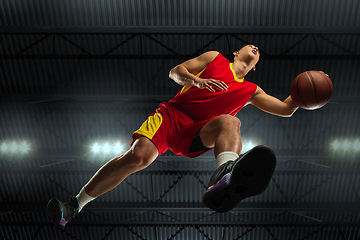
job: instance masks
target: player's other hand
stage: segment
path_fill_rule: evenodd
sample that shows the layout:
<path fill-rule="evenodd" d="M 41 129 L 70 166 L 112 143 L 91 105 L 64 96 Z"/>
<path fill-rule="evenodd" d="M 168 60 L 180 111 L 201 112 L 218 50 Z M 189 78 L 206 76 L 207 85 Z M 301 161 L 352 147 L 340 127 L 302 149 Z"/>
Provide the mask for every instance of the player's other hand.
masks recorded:
<path fill-rule="evenodd" d="M 216 88 L 222 91 L 226 91 L 228 88 L 228 87 L 224 82 L 220 80 L 210 79 L 201 79 L 199 78 L 197 82 L 197 87 L 201 89 L 205 88 L 209 90 L 211 92 L 215 92 L 215 89 L 213 88 Z"/>
<path fill-rule="evenodd" d="M 329 78 L 329 77 L 330 76 L 322 71 L 318 71 L 323 74 Z"/>

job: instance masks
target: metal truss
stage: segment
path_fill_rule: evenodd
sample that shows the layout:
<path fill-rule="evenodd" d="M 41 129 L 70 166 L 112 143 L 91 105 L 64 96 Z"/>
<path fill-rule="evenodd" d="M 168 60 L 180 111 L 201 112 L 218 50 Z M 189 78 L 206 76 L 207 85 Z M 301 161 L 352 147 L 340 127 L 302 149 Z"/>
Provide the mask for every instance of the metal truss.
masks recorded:
<path fill-rule="evenodd" d="M 107 59 L 175 59 L 184 60 L 195 56 L 203 52 L 206 48 L 215 43 L 219 42 L 230 50 L 238 47 L 239 43 L 250 44 L 245 38 L 244 34 L 248 37 L 260 34 L 270 38 L 274 36 L 290 35 L 297 36 L 292 44 L 286 49 L 276 54 L 270 54 L 262 51 L 262 59 L 281 60 L 281 59 L 298 60 L 327 60 L 332 59 L 339 60 L 343 59 L 352 60 L 356 60 L 360 59 L 360 55 L 340 43 L 330 39 L 329 36 L 335 36 L 339 34 L 339 31 L 291 31 L 279 33 L 279 31 L 256 33 L 240 33 L 233 31 L 213 33 L 202 33 L 189 31 L 182 33 L 172 31 L 166 32 L 147 32 L 135 31 L 124 32 L 108 31 L 110 32 L 93 31 L 82 33 L 81 28 L 77 31 L 59 31 L 55 30 L 26 32 L 20 30 L 16 31 L 5 31 L 4 36 L 11 37 L 3 44 L 11 46 L 11 44 L 6 42 L 13 38 L 26 38 L 36 39 L 20 49 L 6 49 L 7 54 L 0 54 L 0 59 L 5 60 L 49 60 L 53 59 L 58 60 L 64 60 Z M 168 37 L 175 39 L 180 36 L 188 36 L 205 35 L 208 37 L 208 42 L 204 42 L 197 50 L 185 54 L 178 52 L 161 38 Z M 290 54 L 293 49 L 308 39 L 312 39 L 313 44 L 316 50 L 316 54 Z M 110 47 L 100 53 L 92 51 L 98 47 L 95 45 L 90 46 L 81 46 L 87 38 L 101 37 L 102 45 Z M 341 51 L 337 54 L 321 54 L 318 47 L 318 41 L 326 43 Z M 129 43 L 133 43 L 141 53 L 114 53 L 124 47 Z M 155 52 L 151 53 L 143 53 L 144 46 L 150 44 L 158 46 L 165 52 L 160 54 Z M 52 51 L 44 50 L 44 53 L 28 52 L 42 44 L 51 45 Z M 77 49 L 79 53 L 75 54 L 60 47 L 59 40 L 64 44 Z M 360 36 L 358 29 L 349 29 L 341 35 L 354 36 Z M 121 41 L 115 44 L 112 40 L 117 37 L 122 37 Z M 83 39 L 79 44 L 72 38 L 78 38 Z M 192 39 L 188 38 L 188 44 L 191 44 Z"/>
<path fill-rule="evenodd" d="M 99 125 L 99 116 L 105 113 L 108 117 L 107 120 L 116 125 L 120 124 L 124 130 L 127 136 L 131 136 L 132 133 L 139 125 L 132 126 L 133 122 L 125 121 L 125 117 L 132 117 L 138 113 L 137 107 L 141 107 L 150 113 L 157 107 L 159 102 L 166 100 L 167 96 L 159 97 L 157 102 L 153 99 L 149 102 L 146 100 L 152 96 L 143 96 L 143 98 L 138 98 L 129 96 L 121 97 L 109 96 L 103 100 L 98 97 L 83 97 L 71 96 L 65 99 L 58 99 L 55 95 L 53 99 L 44 99 L 42 96 L 38 97 L 27 96 L 17 98 L 4 96 L 0 101 L 0 108 L 2 112 L 1 120 L 5 126 L 10 123 L 15 125 L 24 126 L 30 122 L 36 123 L 37 131 L 42 134 L 48 134 L 57 139 L 56 144 L 62 144 L 66 146 L 66 151 L 49 146 L 40 148 L 37 153 L 32 153 L 32 158 L 45 159 L 49 160 L 49 164 L 56 163 L 56 157 L 60 157 L 67 160 L 75 159 L 87 161 L 92 157 L 79 154 L 79 150 L 86 153 L 87 149 L 83 149 L 85 141 L 90 138 L 92 132 L 97 124 Z M 287 149 L 276 149 L 277 156 L 285 160 L 291 161 L 294 160 L 308 164 L 314 164 L 320 166 L 316 158 L 321 155 L 319 149 L 308 149 L 309 146 L 322 137 L 325 132 L 330 128 L 334 126 L 347 124 L 350 127 L 356 127 L 355 121 L 353 126 L 346 122 L 346 118 L 330 116 L 330 112 L 322 111 L 321 117 L 330 119 L 327 124 L 320 127 L 310 139 L 304 141 L 305 128 L 295 146 L 285 119 L 278 118 L 272 124 L 292 145 L 287 147 Z M 244 122 L 251 122 L 241 128 L 243 136 L 249 132 L 264 119 L 262 112 L 256 109 L 249 111 L 245 109 L 248 119 Z M 348 98 L 333 98 L 339 104 L 334 106 L 332 112 L 338 112 L 341 114 L 343 104 L 346 104 L 348 109 L 352 109 L 353 114 L 356 114 L 357 104 L 356 98 L 346 97 Z M 70 128 L 74 124 L 69 122 L 74 116 L 76 110 L 76 116 L 86 115 L 87 119 L 86 124 L 77 129 L 77 134 L 81 140 L 75 143 Z M 51 122 L 60 112 L 64 117 L 60 123 L 69 127 L 67 131 L 58 131 Z M 102 162 L 109 160 L 109 156 L 97 156 Z M 9 131 L 5 127 L 3 130 L 4 137 Z M 8 158 L 12 161 L 13 157 L 4 155 L 4 159 Z M 143 113 L 143 121 L 147 118 L 147 113 Z M 210 153 L 205 154 L 207 159 L 213 155 Z M 164 155 L 174 157 L 169 152 Z M 122 116 L 117 116 L 120 111 Z M 322 159 L 323 163 L 327 159 Z M 352 116 L 356 118 L 357 114 Z M 18 117 L 20 113 L 22 117 Z"/>
<path fill-rule="evenodd" d="M 140 26 L 126 27 L 107 27 L 103 26 L 99 27 L 93 26 L 89 27 L 85 26 L 71 26 L 63 27 L 43 26 L 1 26 L 0 29 L 3 34 L 34 34 L 57 33 L 62 34 L 66 33 L 89 34 L 143 34 L 141 33 L 152 34 L 240 34 L 238 33 L 247 34 L 283 34 L 287 35 L 292 34 L 308 34 L 317 35 L 321 34 L 334 35 L 360 35 L 360 30 L 356 27 L 323 27 L 319 28 L 301 27 L 297 26 L 296 28 L 292 27 L 276 27 L 272 26 L 262 27 L 248 27 L 244 26 L 232 27 L 193 27 L 189 26 L 183 27 L 179 26 L 173 27 L 144 27 Z"/>
<path fill-rule="evenodd" d="M 37 223 L 32 226 L 28 226 L 14 223 L 13 227 L 6 224 L 1 226 L 2 234 L 2 239 L 21 239 L 21 235 L 34 232 L 31 236 L 27 235 L 32 239 L 36 239 L 40 232 L 45 231 L 49 234 L 63 237 L 60 239 L 92 239 L 90 236 L 105 240 L 110 238 L 119 237 L 124 238 L 129 235 L 133 236 L 137 239 L 146 240 L 156 240 L 158 234 L 168 240 L 181 238 L 186 239 L 196 236 L 196 239 L 212 240 L 227 239 L 233 240 L 244 239 L 257 239 L 260 233 L 266 239 L 282 239 L 295 240 L 318 239 L 325 236 L 329 240 L 339 240 L 358 239 L 360 228 L 357 224 L 345 226 L 340 224 L 316 225 L 305 224 L 294 226 L 285 225 L 277 226 L 259 224 L 237 225 L 230 226 L 219 224 L 214 225 L 200 224 L 164 225 L 152 224 L 112 224 L 108 225 L 90 224 L 73 224 L 68 226 L 64 230 L 56 229 L 48 224 Z M 36 231 L 28 231 L 32 228 L 36 228 Z M 11 234 L 11 238 L 7 237 Z"/>
<path fill-rule="evenodd" d="M 278 167 L 273 177 L 271 185 L 267 191 L 279 196 L 276 202 L 246 202 L 241 204 L 230 213 L 237 216 L 231 220 L 227 220 L 226 224 L 231 225 L 242 224 L 249 225 L 301 225 L 309 222 L 314 225 L 348 224 L 352 225 L 352 215 L 360 216 L 360 210 L 358 188 L 353 179 L 359 179 L 360 173 L 357 165 L 346 168 L 323 168 L 314 170 L 311 166 L 307 168 L 287 167 Z M 205 208 L 201 202 L 190 198 L 182 202 L 167 202 L 162 199 L 172 191 L 183 192 L 189 190 L 179 186 L 186 177 L 197 190 L 205 192 L 207 188 L 203 179 L 209 179 L 213 172 L 211 168 L 201 164 L 196 167 L 192 166 L 174 169 L 171 165 L 164 167 L 157 166 L 148 168 L 136 174 L 122 183 L 140 196 L 141 202 L 124 202 L 120 198 L 116 204 L 104 203 L 91 203 L 85 210 L 99 216 L 98 220 L 106 218 L 107 214 L 131 214 L 135 216 L 143 215 L 140 219 L 135 219 L 138 224 L 147 225 L 151 223 L 142 220 L 145 214 L 149 215 L 154 213 L 166 216 L 171 219 L 155 217 L 157 224 L 164 225 L 168 224 L 173 225 L 186 224 L 189 220 L 194 224 L 218 224 L 220 218 L 213 218 L 214 213 Z M 41 167 L 20 167 L 13 163 L 11 167 L 2 167 L 1 171 L 4 176 L 9 174 L 16 178 L 24 179 L 18 182 L 19 186 L 15 186 L 15 182 L 10 185 L 5 180 L 1 185 L 4 195 L 0 211 L 5 214 L 28 213 L 42 211 L 46 203 L 29 203 L 20 202 L 18 195 L 14 196 L 9 193 L 7 189 L 14 188 L 18 189 L 18 193 L 23 192 L 25 187 L 31 189 L 33 176 L 40 176 L 70 196 L 72 191 L 54 177 L 66 171 L 67 180 L 74 182 L 77 174 L 90 176 L 97 168 L 81 167 L 81 169 L 70 170 L 58 164 Z M 319 191 L 324 192 L 332 191 L 332 186 L 329 182 L 342 182 L 341 188 L 352 188 L 354 194 L 352 198 L 357 201 L 337 202 L 331 199 L 327 201 L 303 202 L 306 197 Z M 151 178 L 158 175 L 166 176 L 170 180 L 159 194 L 155 194 L 153 190 L 145 194 L 143 186 L 136 184 L 141 176 Z M 286 193 L 278 179 L 286 177 L 288 181 L 297 182 L 296 186 L 303 183 L 305 174 L 307 179 L 312 175 L 321 180 L 316 182 L 305 192 L 299 192 L 297 187 L 290 193 Z M 110 220 L 100 222 L 91 220 L 89 221 L 82 219 L 80 223 L 89 224 L 112 224 Z M 264 216 L 259 219 L 252 219 L 251 215 L 244 217 L 245 212 L 250 214 L 255 212 Z M 328 220 L 321 214 L 330 214 L 338 217 L 334 220 Z M 183 220 L 170 216 L 177 213 L 182 213 L 178 216 L 188 215 Z M 135 223 L 123 218 L 120 223 L 124 225 Z M 21 222 L 17 224 L 33 224 L 36 220 L 31 223 Z M 348 180 L 344 181 L 344 176 L 348 176 Z M 191 214 L 199 213 L 195 216 Z M 270 212 L 272 217 L 268 217 Z M 203 216 L 199 219 L 199 214 Z"/>
<path fill-rule="evenodd" d="M 246 203 L 227 215 L 229 221 L 203 207 L 202 202 L 166 203 L 162 201 L 172 190 L 176 190 L 186 177 L 190 177 L 193 185 L 205 192 L 206 186 L 205 179 L 209 179 L 214 170 L 199 159 L 186 167 L 178 167 L 170 161 L 178 160 L 174 157 L 159 159 L 159 163 L 134 175 L 133 177 L 167 175 L 171 178 L 159 196 L 148 195 L 130 179 L 122 183 L 141 197 L 145 204 L 121 202 L 122 206 L 111 206 L 107 203 L 89 205 L 83 214 L 85 218 L 72 223 L 74 229 L 101 228 L 106 229 L 101 239 L 106 239 L 117 231 L 123 230 L 141 239 L 157 239 L 158 232 L 165 231 L 170 232 L 166 239 L 174 239 L 187 231 L 195 231 L 205 239 L 221 239 L 217 236 L 213 236 L 210 227 L 222 228 L 221 235 L 222 239 L 242 239 L 249 236 L 258 230 L 265 231 L 269 239 L 283 239 L 277 234 L 276 228 L 285 228 L 289 230 L 287 239 L 295 239 L 296 233 L 303 233 L 298 239 L 312 239 L 325 232 L 335 232 L 342 239 L 360 239 L 358 222 L 360 215 L 359 200 L 359 185 L 355 180 L 359 175 L 359 169 L 357 164 L 342 168 L 326 166 L 315 160 L 310 162 L 308 157 L 302 157 L 302 151 L 325 131 L 326 126 L 307 143 L 301 141 L 301 147 L 292 153 L 292 157 L 287 157 L 286 152 L 279 154 L 284 158 L 280 162 L 271 184 L 281 200 L 277 202 L 262 202 Z M 182 60 L 195 56 L 214 43 L 223 42 L 228 49 L 234 48 L 230 41 L 248 43 L 242 35 L 238 33 L 239 29 L 163 29 L 137 29 L 71 28 L 62 29 L 44 28 L 2 28 L 3 40 L 8 44 L 7 37 L 26 38 L 28 43 L 20 49 L 7 49 L 7 53 L 0 54 L 0 60 L 6 61 L 19 60 L 77 60 L 77 62 L 88 59 L 177 59 Z M 30 239 L 36 239 L 40 232 L 50 228 L 50 224 L 45 218 L 37 219 L 38 212 L 43 212 L 45 203 L 24 203 L 18 201 L 20 192 L 29 186 L 29 176 L 38 174 L 67 194 L 73 193 L 54 177 L 61 171 L 76 179 L 73 175 L 81 173 L 90 175 L 98 166 L 84 164 L 81 169 L 70 169 L 62 164 L 71 161 L 84 161 L 84 157 L 76 155 L 76 147 L 82 144 L 98 121 L 98 115 L 88 114 L 82 107 L 85 103 L 94 102 L 101 105 L 98 98 L 89 96 L 82 103 L 77 96 L 64 100 L 63 96 L 54 96 L 51 101 L 51 107 L 41 113 L 35 113 L 30 117 L 50 135 L 56 137 L 68 147 L 66 156 L 47 148 L 36 158 L 48 159 L 47 166 L 23 167 L 16 161 L 11 162 L 0 170 L 2 174 L 21 175 L 15 196 L 7 191 L 14 186 L 5 186 L 6 182 L 2 181 L 0 186 L 2 194 L 0 212 L 2 219 L 0 237 L 4 239 L 11 239 L 9 234 L 20 236 L 21 230 L 33 226 L 35 230 Z M 320 60 L 334 59 L 339 60 L 360 60 L 360 55 L 338 42 L 332 40 L 329 36 L 339 35 L 360 36 L 359 28 L 325 29 L 288 29 L 282 28 L 250 29 L 242 28 L 242 33 L 252 36 L 263 35 L 270 37 L 274 35 L 296 35 L 295 40 L 284 50 L 275 54 L 263 53 L 262 58 L 278 60 L 284 59 L 297 60 L 315 59 Z M 76 144 L 72 136 L 68 140 L 59 134 L 42 119 L 57 110 L 68 116 L 67 104 L 76 108 L 92 120 L 82 137 L 83 141 Z M 324 202 L 302 203 L 302 200 L 325 186 L 338 177 L 342 180 L 341 184 L 349 184 L 357 202 Z M 186 53 L 180 53 L 166 42 L 161 40 L 163 36 L 176 38 L 188 34 L 209 37 L 207 42 L 203 42 L 196 50 Z M 89 48 L 73 40 L 74 37 L 86 38 L 100 35 L 108 47 L 102 52 L 96 53 Z M 130 42 L 142 50 L 144 44 L 154 44 L 164 51 L 163 53 L 129 54 L 114 53 L 125 47 Z M 317 54 L 294 55 L 291 50 L 311 38 Z M 305 192 L 299 194 L 299 187 L 310 173 L 322 179 Z M 318 47 L 318 41 L 326 42 L 339 50 L 337 55 L 322 54 Z M 292 192 L 287 192 L 278 180 L 285 175 L 294 178 L 295 186 Z M 18 105 L 19 97 L 1 96 L 1 106 Z M 116 214 L 131 213 L 131 217 L 125 217 L 117 222 L 110 221 L 103 212 Z M 313 213 L 324 213 L 329 212 L 339 216 L 336 220 L 327 221 L 313 216 Z M 44 104 L 42 97 L 31 96 L 21 99 L 36 106 Z M 62 88 L 71 81 L 77 70 L 76 63 L 71 70 L 69 79 L 57 85 Z M 264 217 L 260 220 L 244 218 L 244 213 L 255 212 Z M 308 164 L 307 167 L 286 166 L 286 161 L 296 161 Z M 183 218 L 173 217 L 176 212 L 188 216 L 197 211 L 202 216 Z M 74 239 L 83 239 L 67 229 L 61 232 L 67 237 Z M 40 54 L 35 49 L 50 43 L 50 50 Z M 60 39 L 67 47 L 75 48 L 77 53 L 71 53 L 58 44 Z M 282 121 L 277 121 L 285 135 L 291 140 Z M 115 36 L 121 36 L 122 40 L 115 43 L 109 39 Z M 2 116 L 2 121 L 9 124 L 12 116 Z M 117 96 L 106 100 L 129 101 L 126 97 L 121 99 Z M 114 121 L 125 126 L 127 125 L 114 115 Z M 240 229 L 234 235 L 228 236 L 234 228 Z M 86 220 L 86 217 L 95 215 L 95 221 Z M 144 234 L 145 229 L 151 229 L 151 235 Z M 61 157 L 62 161 L 51 161 L 52 158 Z M 152 221 L 142 220 L 142 217 L 149 217 Z M 130 108 L 138 103 L 129 103 Z M 149 108 L 156 104 L 148 103 Z M 100 101 L 107 97 L 100 96 Z M 17 229 L 13 226 L 26 227 Z M 349 177 L 345 182 L 343 176 Z M 334 119 L 334 123 L 340 119 Z"/>

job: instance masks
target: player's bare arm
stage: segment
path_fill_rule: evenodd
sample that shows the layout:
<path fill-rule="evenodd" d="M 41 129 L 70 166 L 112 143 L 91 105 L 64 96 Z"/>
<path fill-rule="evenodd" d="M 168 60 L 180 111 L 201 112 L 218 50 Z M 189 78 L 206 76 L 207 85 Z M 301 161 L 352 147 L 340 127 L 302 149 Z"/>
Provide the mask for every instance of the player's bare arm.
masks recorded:
<path fill-rule="evenodd" d="M 222 81 L 213 79 L 201 79 L 195 75 L 200 72 L 210 63 L 215 59 L 219 52 L 215 51 L 209 51 L 197 57 L 184 62 L 171 69 L 169 75 L 170 78 L 180 85 L 193 86 L 200 88 L 207 88 L 210 92 L 215 92 L 214 87 L 220 90 L 227 90 L 228 86 Z"/>
<path fill-rule="evenodd" d="M 298 106 L 292 101 L 291 96 L 290 96 L 283 101 L 280 100 L 274 97 L 269 95 L 259 87 L 258 86 L 255 92 L 251 98 L 248 103 L 251 104 L 264 111 L 271 114 L 284 117 L 291 117 L 298 108 Z"/>

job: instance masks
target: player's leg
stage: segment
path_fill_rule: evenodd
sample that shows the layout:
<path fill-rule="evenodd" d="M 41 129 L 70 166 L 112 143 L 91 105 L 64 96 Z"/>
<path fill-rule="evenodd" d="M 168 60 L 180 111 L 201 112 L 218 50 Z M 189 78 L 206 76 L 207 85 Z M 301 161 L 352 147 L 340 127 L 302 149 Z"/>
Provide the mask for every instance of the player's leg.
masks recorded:
<path fill-rule="evenodd" d="M 97 197 L 111 190 L 121 183 L 126 177 L 133 173 L 141 170 L 145 168 L 151 164 L 158 156 L 158 152 L 157 148 L 148 138 L 140 136 L 134 143 L 130 149 L 125 153 L 111 160 L 101 167 L 94 175 L 85 186 L 86 193 L 93 197 Z"/>
<path fill-rule="evenodd" d="M 216 163 L 217 167 L 218 167 L 227 161 L 236 159 L 240 153 L 242 149 L 242 140 L 240 130 L 241 123 L 239 119 L 230 115 L 222 115 L 213 119 L 204 125 L 201 129 L 199 134 L 201 141 L 205 147 L 210 148 L 214 148 L 214 154 L 217 160 Z M 225 158 L 223 161 L 224 152 L 230 159 Z"/>
<path fill-rule="evenodd" d="M 50 200 L 47 207 L 47 213 L 57 227 L 64 227 L 66 223 L 70 220 L 89 202 L 99 196 L 111 190 L 121 183 L 126 177 L 149 166 L 158 156 L 158 149 L 150 140 L 144 137 L 140 136 L 134 143 L 130 149 L 125 153 L 111 160 L 101 167 L 81 190 L 77 196 L 72 198 L 68 201 L 62 201 L 55 198 Z"/>
<path fill-rule="evenodd" d="M 240 121 L 235 117 L 228 115 L 222 115 L 212 120 L 203 126 L 199 134 L 202 142 L 204 146 L 209 148 L 214 147 L 214 153 L 217 161 L 217 169 L 209 181 L 208 189 L 203 198 L 204 204 L 215 211 L 220 212 L 226 212 L 232 209 L 241 201 L 245 198 L 262 193 L 267 187 L 270 181 L 276 165 L 276 158 L 274 153 L 268 146 L 258 146 L 239 157 L 242 147 L 242 142 L 240 132 Z"/>

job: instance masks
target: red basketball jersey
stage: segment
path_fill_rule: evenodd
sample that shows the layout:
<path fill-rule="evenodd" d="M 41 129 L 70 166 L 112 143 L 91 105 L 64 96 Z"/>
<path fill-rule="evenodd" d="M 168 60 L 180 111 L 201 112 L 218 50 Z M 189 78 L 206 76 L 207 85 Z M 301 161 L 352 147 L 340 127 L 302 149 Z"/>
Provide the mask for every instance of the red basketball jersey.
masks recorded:
<path fill-rule="evenodd" d="M 209 120 L 223 114 L 236 115 L 243 107 L 246 104 L 257 88 L 256 84 L 248 82 L 243 79 L 237 79 L 235 73 L 232 69 L 232 64 L 229 60 L 219 53 L 215 59 L 196 76 L 205 79 L 214 79 L 224 81 L 228 86 L 228 91 L 222 91 L 215 88 L 213 89 L 217 92 L 212 93 L 207 89 L 200 89 L 196 87 L 186 86 L 172 99 L 169 101 L 173 106 L 187 115 L 194 120 L 197 121 Z"/>

